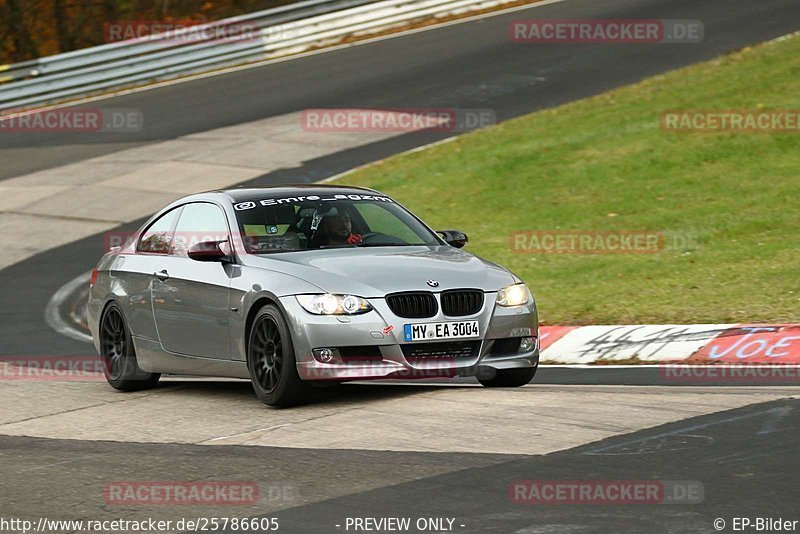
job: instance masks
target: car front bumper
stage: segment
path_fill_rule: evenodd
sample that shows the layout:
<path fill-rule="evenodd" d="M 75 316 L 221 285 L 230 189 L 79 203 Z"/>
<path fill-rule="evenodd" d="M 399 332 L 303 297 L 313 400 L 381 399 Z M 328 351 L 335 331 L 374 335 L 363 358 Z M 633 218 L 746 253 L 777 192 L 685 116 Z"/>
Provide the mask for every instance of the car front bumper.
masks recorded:
<path fill-rule="evenodd" d="M 368 299 L 374 309 L 364 314 L 349 316 L 323 316 L 311 314 L 301 307 L 294 296 L 284 297 L 280 300 L 290 327 L 299 376 L 305 380 L 416 379 L 464 376 L 492 377 L 496 370 L 537 367 L 539 359 L 538 318 L 535 303 L 509 308 L 495 306 L 496 293 L 486 293 L 483 309 L 478 314 L 462 317 L 447 317 L 441 314 L 425 319 L 409 319 L 396 316 L 382 298 Z M 478 320 L 481 335 L 478 339 L 406 342 L 403 338 L 404 324 L 428 323 Z M 524 338 L 532 338 L 527 350 L 514 344 Z M 334 356 L 327 361 L 320 355 L 321 349 L 330 349 Z"/>

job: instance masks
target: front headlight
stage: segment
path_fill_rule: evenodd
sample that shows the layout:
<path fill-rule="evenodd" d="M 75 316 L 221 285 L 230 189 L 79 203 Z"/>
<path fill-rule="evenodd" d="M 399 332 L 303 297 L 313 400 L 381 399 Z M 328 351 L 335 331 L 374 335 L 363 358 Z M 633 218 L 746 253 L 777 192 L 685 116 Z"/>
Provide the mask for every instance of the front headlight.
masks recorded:
<path fill-rule="evenodd" d="M 310 313 L 320 315 L 352 315 L 365 313 L 373 309 L 371 305 L 363 298 L 351 295 L 318 294 L 316 295 L 297 295 L 296 298 L 301 306 Z"/>
<path fill-rule="evenodd" d="M 498 305 L 506 307 L 520 306 L 528 303 L 531 298 L 530 291 L 524 283 L 518 283 L 503 288 L 498 292 L 496 301 Z"/>

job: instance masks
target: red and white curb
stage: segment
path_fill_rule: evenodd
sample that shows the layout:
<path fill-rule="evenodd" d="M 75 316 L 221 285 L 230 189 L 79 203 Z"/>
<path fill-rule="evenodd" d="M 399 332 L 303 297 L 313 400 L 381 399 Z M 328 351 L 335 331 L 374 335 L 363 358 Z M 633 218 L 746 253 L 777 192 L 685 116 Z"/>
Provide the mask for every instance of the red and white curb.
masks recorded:
<path fill-rule="evenodd" d="M 563 326 L 541 326 L 540 333 L 541 361 L 545 363 L 569 364 L 638 363 L 715 363 L 800 364 L 800 324 L 695 324 L 691 325 L 612 325 L 575 327 Z"/>

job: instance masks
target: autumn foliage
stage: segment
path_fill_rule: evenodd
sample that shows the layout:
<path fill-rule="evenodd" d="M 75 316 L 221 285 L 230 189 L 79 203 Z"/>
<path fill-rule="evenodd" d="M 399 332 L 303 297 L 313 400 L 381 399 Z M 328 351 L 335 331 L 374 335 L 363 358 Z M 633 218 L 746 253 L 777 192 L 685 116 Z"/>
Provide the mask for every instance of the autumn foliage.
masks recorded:
<path fill-rule="evenodd" d="M 213 2 L 205 0 L 0 0 L 0 64 L 13 63 L 86 47 L 104 44 L 108 39 L 108 25 L 120 21 L 153 21 L 182 24 L 207 22 L 291 3 L 298 0 L 222 0 Z"/>

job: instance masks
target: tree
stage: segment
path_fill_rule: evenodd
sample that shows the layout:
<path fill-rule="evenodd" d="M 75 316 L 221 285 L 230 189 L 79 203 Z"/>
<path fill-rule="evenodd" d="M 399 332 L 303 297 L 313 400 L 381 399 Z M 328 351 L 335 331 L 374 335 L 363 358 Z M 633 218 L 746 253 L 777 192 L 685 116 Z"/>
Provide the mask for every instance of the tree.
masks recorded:
<path fill-rule="evenodd" d="M 38 57 L 38 50 L 25 23 L 22 10 L 21 10 L 17 0 L 3 0 L 5 15 L 2 19 L 6 21 L 6 27 L 2 29 L 3 43 L 8 43 L 7 50 L 11 62 L 17 62 Z"/>

